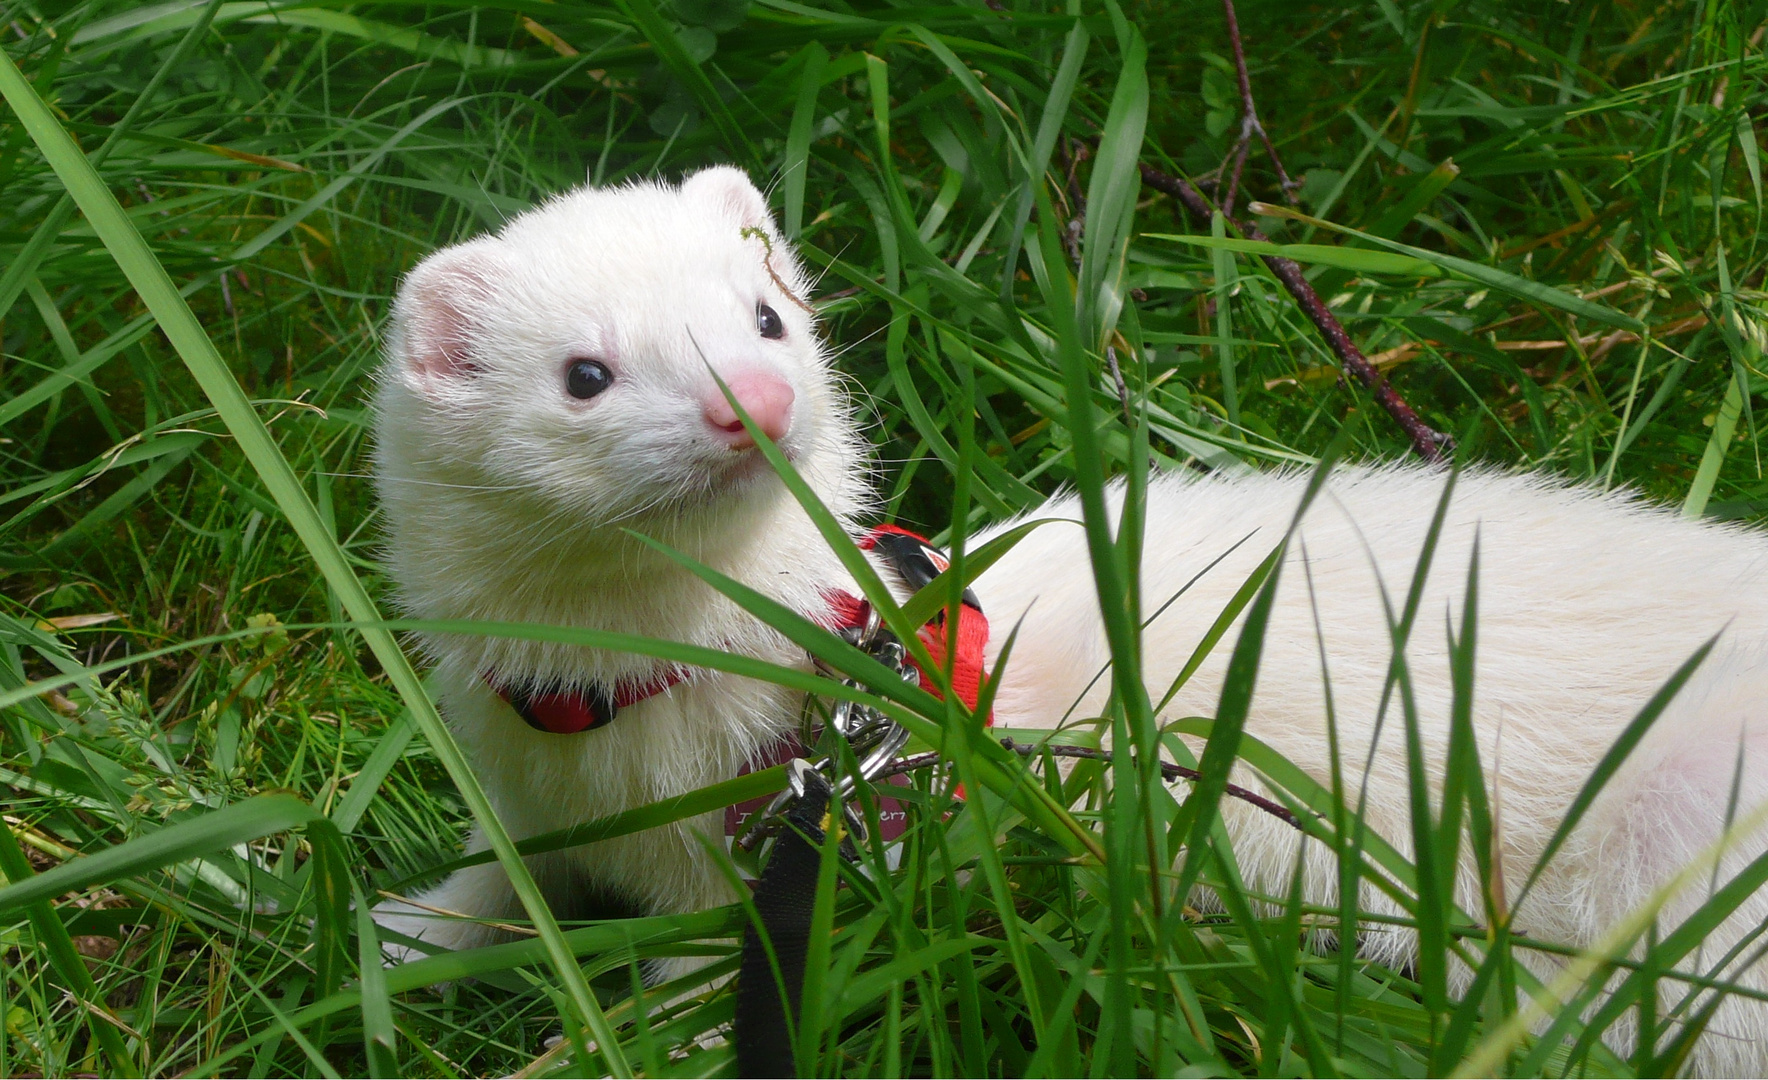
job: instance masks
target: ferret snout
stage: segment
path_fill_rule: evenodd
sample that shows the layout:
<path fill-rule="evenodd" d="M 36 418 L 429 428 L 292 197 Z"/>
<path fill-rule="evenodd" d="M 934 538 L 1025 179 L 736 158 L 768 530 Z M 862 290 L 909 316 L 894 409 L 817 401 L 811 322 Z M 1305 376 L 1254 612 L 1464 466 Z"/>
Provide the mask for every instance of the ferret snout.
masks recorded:
<path fill-rule="evenodd" d="M 789 383 L 778 375 L 764 372 L 743 372 L 728 379 L 726 383 L 732 395 L 767 438 L 777 442 L 790 431 L 795 394 Z M 714 435 L 733 450 L 744 450 L 755 446 L 754 440 L 723 393 L 714 385 L 704 403 L 704 416 Z"/>

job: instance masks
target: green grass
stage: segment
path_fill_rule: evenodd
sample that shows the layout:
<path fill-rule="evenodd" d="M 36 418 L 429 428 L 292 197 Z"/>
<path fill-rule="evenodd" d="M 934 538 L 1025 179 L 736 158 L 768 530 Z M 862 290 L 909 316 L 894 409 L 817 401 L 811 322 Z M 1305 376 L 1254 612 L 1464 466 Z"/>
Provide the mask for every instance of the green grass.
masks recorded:
<path fill-rule="evenodd" d="M 0 4 L 8 67 L 0 76 L 0 406 L 0 875 L 0 1073 L 422 1075 L 728 1074 L 728 989 L 642 983 L 646 958 L 702 952 L 726 973 L 742 912 L 554 926 L 544 910 L 520 942 L 381 971 L 360 901 L 414 887 L 452 861 L 483 800 L 373 602 L 383 592 L 364 445 L 364 395 L 389 297 L 413 261 L 580 181 L 666 176 L 722 160 L 750 169 L 818 274 L 825 329 L 859 387 L 890 518 L 955 541 L 1070 484 L 1082 493 L 1101 592 L 1133 597 L 1140 537 L 1110 538 L 1098 498 L 1105 477 L 1199 464 L 1228 469 L 1407 454 L 1406 437 L 1357 389 L 1249 243 L 1138 184 L 1137 161 L 1199 179 L 1219 166 L 1239 128 L 1238 97 L 1220 5 L 1152 0 L 1132 7 L 709 0 L 526 4 Z M 1700 970 L 1699 939 L 1768 869 L 1754 865 L 1682 927 L 1628 928 L 1564 984 L 1555 1037 L 1535 1040 L 1509 993 L 1530 978 L 1500 913 L 1456 911 L 1447 889 L 1461 844 L 1489 871 L 1490 811 L 1468 728 L 1476 586 L 1464 611 L 1456 613 L 1457 724 L 1447 794 L 1415 809 L 1411 862 L 1356 825 L 1330 779 L 1304 776 L 1243 731 L 1271 579 L 1251 581 L 1209 642 L 1234 654 L 1217 716 L 1166 717 L 1135 675 L 1135 605 L 1107 605 L 1118 690 L 1105 720 L 1115 756 L 1064 772 L 1007 754 L 959 709 L 899 690 L 883 704 L 951 759 L 971 798 L 962 814 L 923 776 L 900 869 L 845 867 L 801 1042 L 820 1073 L 1355 1073 L 1673 1073 L 1687 1042 L 1664 1015 L 1656 1048 L 1619 1061 L 1596 1040 L 1622 1009 Z M 1472 457 L 1637 488 L 1694 514 L 1757 521 L 1768 515 L 1756 403 L 1765 400 L 1761 150 L 1763 4 L 1735 2 L 1315 6 L 1248 0 L 1238 11 L 1260 115 L 1299 186 L 1300 208 L 1258 218 L 1423 418 Z M 1269 775 L 1353 877 L 1396 895 L 1425 945 L 1415 969 L 1389 971 L 1328 947 L 1313 930 L 1370 916 L 1246 894 L 1214 808 L 1236 758 Z M 642 828 L 779 783 L 770 774 L 527 843 L 531 851 Z M 1277 177 L 1255 148 L 1242 189 L 1281 207 Z M 1195 789 L 1158 781 L 1158 752 L 1204 773 Z M 1195 881 L 1212 886 L 1225 913 L 1201 916 L 1183 904 Z M 1413 615 L 1401 602 L 1393 678 L 1402 686 Z M 1470 993 L 1452 994 L 1451 954 L 1478 970 Z M 1600 1011 L 1582 1007 L 1602 984 L 1621 987 Z M 1127 410 L 1104 363 L 1119 358 Z"/>

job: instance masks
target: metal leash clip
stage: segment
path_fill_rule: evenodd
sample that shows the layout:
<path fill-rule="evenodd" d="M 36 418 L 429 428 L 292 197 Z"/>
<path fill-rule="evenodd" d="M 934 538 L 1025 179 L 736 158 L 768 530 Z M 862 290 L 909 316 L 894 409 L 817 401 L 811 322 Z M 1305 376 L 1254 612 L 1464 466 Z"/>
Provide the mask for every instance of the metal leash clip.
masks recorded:
<path fill-rule="evenodd" d="M 863 843 L 868 836 L 863 820 L 851 801 L 857 786 L 854 776 L 843 772 L 837 777 L 840 744 L 845 741 L 857 762 L 859 780 L 873 781 L 896 760 L 910 732 L 872 707 L 844 700 L 835 703 L 827 723 L 813 728 L 809 709 L 800 730 L 800 744 L 812 748 L 812 754 L 787 762 L 788 787 L 777 794 L 764 811 L 751 816 L 736 844 L 746 851 L 753 851 L 780 828 L 788 810 L 814 788 L 828 795 L 831 805 L 840 805 L 849 836 Z M 912 685 L 919 685 L 919 672 L 908 660 L 902 644 L 868 604 L 864 626 L 843 629 L 839 634 Z M 862 688 L 860 680 L 844 677 L 815 657 L 815 667 L 849 687 Z M 851 858 L 856 855 L 845 837 L 842 850 Z"/>

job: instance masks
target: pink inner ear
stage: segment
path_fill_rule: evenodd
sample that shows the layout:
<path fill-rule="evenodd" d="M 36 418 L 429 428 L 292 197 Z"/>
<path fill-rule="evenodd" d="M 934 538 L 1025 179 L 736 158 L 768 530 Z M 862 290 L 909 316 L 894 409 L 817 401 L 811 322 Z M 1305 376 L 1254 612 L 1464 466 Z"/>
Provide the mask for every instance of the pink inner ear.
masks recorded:
<path fill-rule="evenodd" d="M 414 372 L 428 379 L 461 377 L 473 373 L 470 330 L 467 315 L 446 296 L 426 297 L 407 327 L 406 362 Z"/>
<path fill-rule="evenodd" d="M 457 248 L 440 252 L 414 270 L 404 285 L 396 307 L 396 318 L 401 332 L 400 359 L 420 385 L 433 386 L 472 375 L 477 369 L 473 359 L 475 311 L 486 300 L 493 268 L 483 265 L 488 253 Z"/>

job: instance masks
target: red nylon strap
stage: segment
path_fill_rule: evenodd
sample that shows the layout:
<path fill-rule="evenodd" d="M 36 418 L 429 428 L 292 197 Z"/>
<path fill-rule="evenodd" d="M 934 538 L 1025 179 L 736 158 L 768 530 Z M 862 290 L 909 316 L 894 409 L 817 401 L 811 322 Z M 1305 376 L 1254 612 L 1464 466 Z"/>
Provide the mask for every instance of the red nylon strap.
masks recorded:
<path fill-rule="evenodd" d="M 984 674 L 985 650 L 990 634 L 988 620 L 980 607 L 967 602 L 958 607 L 955 656 L 952 662 L 952 689 L 968 708 L 975 710 Z M 947 637 L 946 612 L 942 611 L 918 633 L 937 671 L 942 671 L 946 663 Z M 863 626 L 868 603 L 843 591 L 830 594 L 831 607 L 840 627 Z M 929 559 L 941 573 L 950 565 L 944 556 L 931 548 L 925 538 L 898 526 L 885 525 L 874 528 L 859 544 L 862 549 L 873 550 L 880 535 L 892 534 L 909 537 L 922 545 Z M 916 664 L 924 688 L 943 701 L 943 694 L 932 675 Z M 986 726 L 993 726 L 992 708 L 984 720 Z"/>
<path fill-rule="evenodd" d="M 984 651 L 989 635 L 988 621 L 979 606 L 961 605 L 958 615 L 957 653 L 951 682 L 961 701 L 974 711 L 983 675 Z M 823 594 L 829 608 L 827 617 L 817 621 L 830 630 L 864 628 L 869 610 L 869 602 L 841 589 Z M 886 525 L 875 528 L 857 543 L 864 550 L 875 550 L 879 535 L 906 536 L 923 546 L 923 554 L 939 573 L 950 564 L 923 537 L 899 527 Z M 897 840 L 906 829 L 907 815 L 902 802 L 885 797 L 879 800 L 881 838 L 887 842 Z M 760 811 L 772 800 L 770 795 L 725 808 L 725 836 L 740 836 L 749 815 Z M 943 611 L 919 632 L 937 669 L 942 671 L 945 660 L 945 615 Z M 810 754 L 793 739 L 774 745 L 753 768 L 764 768 Z M 930 693 L 944 700 L 937 684 L 922 671 L 922 684 Z M 899 774 L 888 781 L 891 785 L 910 786 L 907 777 Z M 960 800 L 965 796 L 961 784 L 953 792 Z M 992 727 L 992 709 L 984 723 Z M 911 587 L 922 583 L 910 580 Z"/>
<path fill-rule="evenodd" d="M 663 692 L 688 678 L 690 672 L 681 668 L 670 668 L 649 682 L 620 684 L 612 695 L 599 684 L 587 690 L 576 689 L 551 691 L 544 693 L 527 693 L 516 687 L 501 686 L 489 675 L 486 682 L 533 728 L 557 734 L 571 734 L 601 727 L 612 721 L 620 710 Z"/>
<path fill-rule="evenodd" d="M 665 691 L 690 677 L 687 669 L 671 667 L 648 682 L 620 684 L 611 691 L 601 684 L 536 693 L 500 683 L 493 672 L 485 676 L 486 682 L 533 728 L 557 734 L 573 734 L 610 724 L 619 711 Z M 953 661 L 952 688 L 967 707 L 975 709 L 984 673 L 984 652 L 989 636 L 988 619 L 967 593 L 967 601 L 957 610 L 956 656 Z M 828 626 L 832 628 L 856 628 L 865 625 L 868 602 L 842 590 L 824 594 L 830 606 Z M 904 536 L 920 544 L 920 556 L 942 573 L 950 563 L 921 536 L 893 525 L 877 526 L 858 542 L 861 549 L 874 550 L 881 536 Z M 945 669 L 947 643 L 946 612 L 942 612 L 918 632 L 937 670 Z M 943 700 L 943 694 L 932 676 L 917 665 L 925 689 Z M 984 722 L 992 727 L 992 709 Z M 912 587 L 925 583 L 910 580 Z"/>

